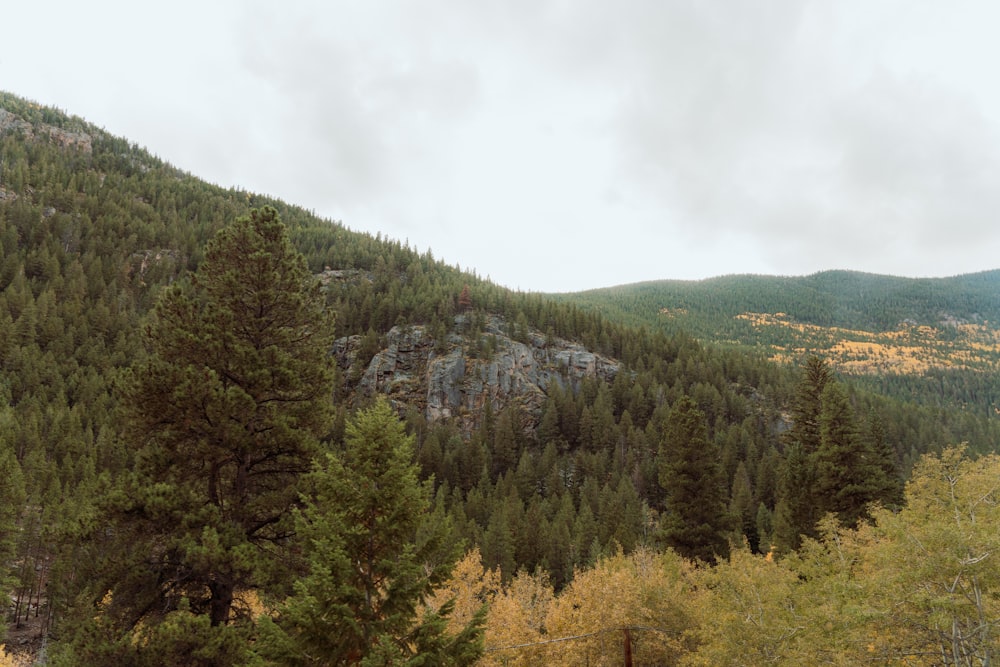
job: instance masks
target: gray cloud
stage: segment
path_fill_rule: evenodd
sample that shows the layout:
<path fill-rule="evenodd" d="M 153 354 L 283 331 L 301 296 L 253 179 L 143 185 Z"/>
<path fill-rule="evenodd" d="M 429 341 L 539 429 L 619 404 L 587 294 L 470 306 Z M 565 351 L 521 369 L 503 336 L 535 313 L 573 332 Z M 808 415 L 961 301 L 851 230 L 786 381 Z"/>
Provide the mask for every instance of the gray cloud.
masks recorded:
<path fill-rule="evenodd" d="M 744 234 L 761 240 L 760 249 L 778 267 L 817 266 L 823 261 L 876 268 L 895 247 L 909 256 L 891 258 L 892 271 L 905 266 L 917 248 L 968 246 L 970 236 L 987 234 L 996 205 L 997 146 L 994 121 L 983 116 L 969 91 L 954 90 L 921 76 L 902 77 L 870 60 L 872 44 L 862 43 L 854 54 L 842 51 L 844 36 L 824 34 L 852 17 L 830 16 L 827 7 L 802 3 L 747 5 L 694 5 L 624 18 L 622 33 L 630 36 L 612 56 L 628 66 L 617 115 L 624 179 L 642 182 L 683 225 L 708 235 Z M 810 257 L 805 262 L 788 261 L 795 254 Z M 862 60 L 846 67 L 838 61 Z"/>
<path fill-rule="evenodd" d="M 412 192 L 428 185 L 414 182 L 447 171 L 448 145 L 439 139 L 446 126 L 454 127 L 474 113 L 480 97 L 478 72 L 475 65 L 420 45 L 420 39 L 387 40 L 382 33 L 394 33 L 404 19 L 394 11 L 342 5 L 327 10 L 322 4 L 304 8 L 301 4 L 279 9 L 263 5 L 244 17 L 247 30 L 261 22 L 267 25 L 265 39 L 242 42 L 240 59 L 265 94 L 272 96 L 277 106 L 266 143 L 275 146 L 275 154 L 295 156 L 281 164 L 284 195 L 357 225 L 351 216 L 364 216 L 368 227 L 387 225 L 392 233 L 407 225 L 395 202 L 419 195 Z"/>

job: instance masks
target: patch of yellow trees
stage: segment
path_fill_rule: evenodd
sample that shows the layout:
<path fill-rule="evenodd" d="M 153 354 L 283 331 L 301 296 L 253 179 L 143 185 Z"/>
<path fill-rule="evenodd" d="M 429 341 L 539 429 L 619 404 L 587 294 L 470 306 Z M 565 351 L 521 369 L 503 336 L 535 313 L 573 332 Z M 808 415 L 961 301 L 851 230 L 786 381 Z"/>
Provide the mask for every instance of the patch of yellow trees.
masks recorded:
<path fill-rule="evenodd" d="M 806 540 L 800 550 L 776 561 L 740 548 L 714 567 L 694 565 L 671 552 L 638 551 L 604 558 L 594 568 L 576 572 L 573 582 L 557 595 L 543 574 L 520 573 L 504 586 L 495 571 L 484 571 L 478 552 L 471 552 L 456 568 L 450 583 L 430 605 L 457 598 L 452 623 L 459 629 L 483 603 L 490 605 L 481 665 L 623 665 L 626 654 L 637 665 L 987 665 L 1000 649 L 1000 455 L 970 459 L 960 446 L 920 460 L 907 487 L 905 508 L 896 512 L 874 507 L 871 521 L 853 529 L 843 528 L 832 515 L 821 521 L 819 540 Z"/>

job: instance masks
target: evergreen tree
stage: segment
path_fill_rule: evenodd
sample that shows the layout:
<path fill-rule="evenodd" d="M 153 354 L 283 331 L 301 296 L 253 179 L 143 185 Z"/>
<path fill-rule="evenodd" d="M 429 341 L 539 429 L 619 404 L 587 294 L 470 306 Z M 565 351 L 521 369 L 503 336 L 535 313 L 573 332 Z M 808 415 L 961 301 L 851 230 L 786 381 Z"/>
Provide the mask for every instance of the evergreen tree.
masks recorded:
<path fill-rule="evenodd" d="M 819 448 L 821 441 L 821 427 L 820 420 L 823 408 L 823 395 L 824 391 L 833 378 L 832 373 L 827 362 L 812 354 L 806 360 L 793 402 L 792 409 L 793 424 L 788 434 L 788 440 L 799 444 L 806 455 L 810 456 Z"/>
<path fill-rule="evenodd" d="M 303 257 L 293 249 L 275 209 L 266 208 L 236 220 L 209 244 L 203 264 L 190 283 L 172 287 L 161 296 L 146 331 L 150 354 L 126 380 L 123 401 L 126 441 L 136 448 L 134 472 L 108 505 L 114 540 L 93 590 L 99 605 L 98 623 L 110 641 L 135 648 L 163 643 L 118 638 L 155 631 L 157 623 L 178 619 L 174 612 L 207 617 L 207 626 L 226 636 L 249 621 L 239 597 L 281 578 L 281 555 L 292 533 L 291 510 L 298 500 L 300 477 L 309 470 L 321 437 L 328 432 L 332 415 L 330 350 L 332 328 L 319 287 L 308 271 Z M 107 652 L 89 651 L 95 662 L 109 659 Z M 89 660 L 81 649 L 79 664 Z"/>
<path fill-rule="evenodd" d="M 869 415 L 865 437 L 865 448 L 875 470 L 875 478 L 874 499 L 886 507 L 896 509 L 902 506 L 904 495 L 904 484 L 896 462 L 896 453 L 887 438 L 883 422 L 878 412 L 873 409 Z"/>
<path fill-rule="evenodd" d="M 774 541 L 776 549 L 780 554 L 798 549 L 801 543 L 801 536 L 816 537 L 815 526 L 822 514 L 817 504 L 815 485 L 816 476 L 815 455 L 821 446 L 823 436 L 821 422 L 824 392 L 833 378 L 827 363 L 814 355 L 806 359 L 792 404 L 792 426 L 785 435 L 785 453 L 779 474 L 774 521 Z"/>
<path fill-rule="evenodd" d="M 10 590 L 13 577 L 10 570 L 17 544 L 17 537 L 19 530 L 19 519 L 24 508 L 26 497 L 24 477 L 13 450 L 5 437 L 0 442 L 0 589 L 6 592 Z M 9 409 L 0 407 L 0 434 L 7 436 L 7 413 Z M 3 639 L 5 627 L 0 627 L 0 640 Z"/>
<path fill-rule="evenodd" d="M 865 505 L 873 499 L 874 469 L 857 434 L 853 414 L 845 391 L 839 383 L 831 382 L 826 387 L 822 395 L 822 412 L 820 418 L 821 443 L 819 448 L 814 454 L 815 484 L 813 488 L 817 513 L 821 515 L 827 512 L 836 513 L 842 522 L 848 525 L 855 525 L 865 512 Z"/>
<path fill-rule="evenodd" d="M 473 303 L 470 289 L 468 284 L 464 284 L 457 300 L 457 307 L 460 312 L 465 312 L 472 309 Z"/>
<path fill-rule="evenodd" d="M 761 553 L 769 552 L 773 546 L 774 542 L 774 514 L 763 502 L 758 503 L 755 521 L 755 527 L 758 538 L 758 548 Z"/>
<path fill-rule="evenodd" d="M 282 665 L 396 664 L 470 664 L 481 652 L 481 615 L 455 636 L 445 634 L 448 605 L 417 618 L 419 606 L 449 575 L 455 557 L 441 558 L 442 546 L 447 544 L 447 525 L 428 513 L 430 486 L 420 484 L 412 457 L 412 440 L 388 404 L 381 396 L 372 407 L 357 414 L 347 426 L 343 453 L 329 455 L 310 477 L 315 489 L 297 521 L 309 573 L 295 584 L 295 593 L 286 602 L 273 622 L 264 621 L 260 653 Z"/>
<path fill-rule="evenodd" d="M 754 503 L 754 498 L 749 476 L 744 462 L 740 461 L 734 476 L 730 495 L 729 512 L 736 524 L 740 539 L 745 539 L 752 552 L 759 552 L 760 546 L 760 538 L 757 528 L 757 508 Z"/>
<path fill-rule="evenodd" d="M 729 548 L 727 533 L 730 527 L 724 478 L 719 463 L 719 451 L 708 435 L 708 430 L 704 415 L 690 397 L 684 396 L 673 407 L 666 418 L 660 442 L 659 481 L 665 491 L 666 509 L 662 527 L 666 544 L 687 558 L 712 562 L 728 556 Z"/>
<path fill-rule="evenodd" d="M 520 442 L 519 427 L 517 410 L 515 406 L 511 405 L 505 407 L 497 416 L 493 428 L 491 448 L 492 456 L 492 475 L 498 476 L 517 466 L 520 455 Z M 487 409 L 490 403 L 487 399 Z M 492 411 L 488 409 L 487 414 Z"/>
<path fill-rule="evenodd" d="M 779 475 L 777 501 L 775 507 L 773 521 L 773 548 L 780 555 L 799 549 L 803 535 L 814 535 L 817 513 L 813 505 L 812 488 L 814 481 L 814 474 L 811 460 L 804 454 L 802 446 L 797 442 L 788 446 Z"/>
<path fill-rule="evenodd" d="M 814 487 L 818 512 L 834 512 L 846 526 L 856 526 L 859 520 L 868 517 L 868 504 L 878 501 L 888 506 L 898 506 L 902 496 L 902 488 L 892 460 L 892 455 L 880 433 L 880 423 L 875 414 L 868 438 L 863 438 L 857 431 L 853 414 L 846 393 L 840 384 L 834 382 L 827 386 L 822 396 L 823 406 L 821 418 L 821 445 L 815 456 L 816 483 Z"/>

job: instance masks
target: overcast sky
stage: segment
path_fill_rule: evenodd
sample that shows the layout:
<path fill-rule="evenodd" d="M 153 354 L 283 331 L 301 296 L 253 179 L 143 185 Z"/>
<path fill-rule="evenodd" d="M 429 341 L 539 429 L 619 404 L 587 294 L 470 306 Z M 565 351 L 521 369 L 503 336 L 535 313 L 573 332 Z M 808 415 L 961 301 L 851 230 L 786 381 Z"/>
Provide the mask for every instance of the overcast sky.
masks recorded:
<path fill-rule="evenodd" d="M 908 276 L 946 276 L 1000 267 L 1000 4 L 992 0 L 630 1 L 461 0 L 266 2 L 231 0 L 135 2 L 33 0 L 5 5 L 0 43 L 0 89 L 79 115 L 207 181 L 274 196 L 360 231 L 379 232 L 507 286 L 532 291 L 569 291 L 665 278 L 700 278 L 733 273 L 806 274 L 825 269 L 851 269 Z"/>

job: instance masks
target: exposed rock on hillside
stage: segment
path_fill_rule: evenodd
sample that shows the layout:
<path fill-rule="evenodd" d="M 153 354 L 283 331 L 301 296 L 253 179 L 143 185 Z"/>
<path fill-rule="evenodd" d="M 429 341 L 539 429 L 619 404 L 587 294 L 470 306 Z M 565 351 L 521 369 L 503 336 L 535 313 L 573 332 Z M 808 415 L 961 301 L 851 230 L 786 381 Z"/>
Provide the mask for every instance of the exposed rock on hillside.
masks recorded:
<path fill-rule="evenodd" d="M 371 276 L 358 269 L 351 269 L 335 270 L 328 268 L 321 272 L 317 277 L 323 286 L 328 286 L 332 283 L 349 282 L 360 280 L 366 280 L 371 282 Z"/>
<path fill-rule="evenodd" d="M 30 136 L 31 129 L 31 124 L 10 112 L 5 109 L 0 108 L 0 133 L 12 130 L 25 132 L 26 136 Z"/>
<path fill-rule="evenodd" d="M 91 154 L 93 149 L 92 144 L 92 138 L 88 133 L 80 131 L 78 132 L 67 130 L 47 124 L 42 124 L 37 128 L 42 133 L 47 134 L 55 143 L 64 148 L 70 147 L 78 149 L 87 154 Z M 0 109 L 0 133 L 11 131 L 21 131 L 29 139 L 35 137 L 35 129 L 32 124 L 18 117 L 4 109 Z"/>
<path fill-rule="evenodd" d="M 506 336 L 504 320 L 489 316 L 482 333 L 475 335 L 449 334 L 446 341 L 435 341 L 424 326 L 395 326 L 386 336 L 387 345 L 368 362 L 358 382 L 358 389 L 367 394 L 384 393 L 399 406 L 405 405 L 419 408 L 429 422 L 456 417 L 467 430 L 476 426 L 488 402 L 495 413 L 510 404 L 518 405 L 524 417 L 532 422 L 524 427 L 533 427 L 541 415 L 546 393 L 552 383 L 576 388 L 584 377 L 592 377 L 611 382 L 621 367 L 618 362 L 596 354 L 577 344 L 561 339 L 549 339 L 536 332 L 531 332 L 523 343 Z M 357 358 L 363 337 L 351 336 L 336 341 L 335 353 L 346 376 L 357 375 L 365 360 Z M 460 315 L 455 317 L 455 331 L 465 331 L 472 325 L 469 317 Z"/>

